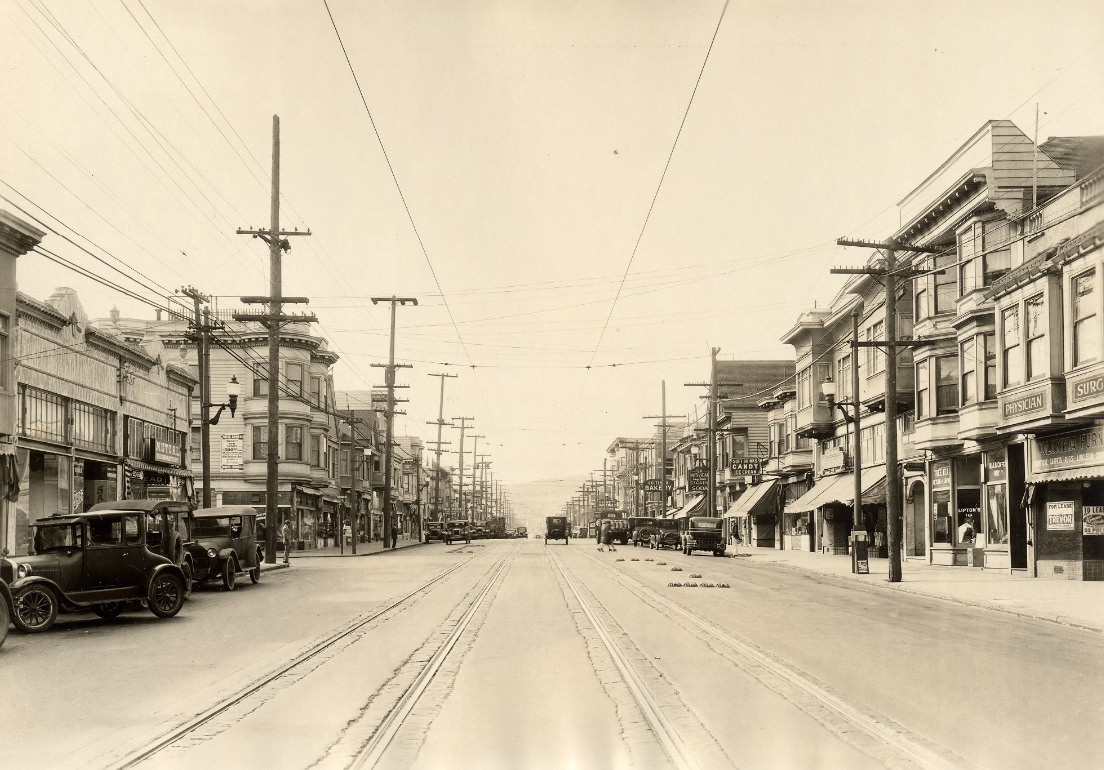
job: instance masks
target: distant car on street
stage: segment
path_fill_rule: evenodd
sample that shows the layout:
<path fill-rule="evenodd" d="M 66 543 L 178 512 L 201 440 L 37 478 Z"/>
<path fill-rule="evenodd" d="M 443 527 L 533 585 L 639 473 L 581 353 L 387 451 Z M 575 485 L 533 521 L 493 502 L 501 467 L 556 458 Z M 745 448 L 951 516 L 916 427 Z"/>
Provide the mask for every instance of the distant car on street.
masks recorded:
<path fill-rule="evenodd" d="M 516 537 L 521 538 L 528 538 L 528 531 L 526 526 L 519 526 L 516 530 Z"/>
<path fill-rule="evenodd" d="M 677 521 L 670 519 L 656 519 L 650 534 L 649 546 L 653 549 L 662 549 L 667 547 L 674 548 L 680 548 L 680 539 L 679 526 Z"/>
<path fill-rule="evenodd" d="M 475 525 L 471 531 L 471 539 L 486 539 L 490 536 L 488 531 L 483 525 Z"/>
<path fill-rule="evenodd" d="M 183 605 L 186 589 L 184 572 L 167 557 L 150 550 L 147 543 L 147 517 L 144 512 L 110 510 L 71 515 L 57 515 L 33 522 L 32 535 L 33 554 L 0 559 L 0 578 L 10 586 L 12 598 L 12 621 L 17 629 L 26 633 L 46 631 L 54 624 L 60 612 L 90 609 L 104 619 L 111 618 L 142 601 L 155 616 L 166 618 L 176 615 Z"/>
<path fill-rule="evenodd" d="M 455 541 L 463 541 L 470 544 L 471 540 L 471 532 L 469 524 L 466 520 L 455 520 L 447 522 L 446 544 L 450 545 Z"/>
<path fill-rule="evenodd" d="M 681 547 L 684 554 L 689 555 L 699 550 L 712 552 L 714 556 L 724 556 L 726 548 L 721 518 L 692 516 L 680 520 L 680 529 Z"/>
<path fill-rule="evenodd" d="M 635 547 L 638 545 L 648 545 L 650 542 L 650 537 L 655 525 L 655 517 L 631 517 L 628 519 L 629 537 Z"/>
<path fill-rule="evenodd" d="M 447 539 L 447 534 L 445 522 L 441 521 L 427 521 L 425 525 L 425 531 L 424 542 L 428 543 L 434 540 L 439 540 L 443 542 Z"/>
<path fill-rule="evenodd" d="M 254 585 L 260 581 L 261 565 L 263 561 L 263 546 L 257 542 L 257 524 L 258 512 L 251 506 L 226 506 L 221 507 L 197 509 L 191 516 L 191 540 L 188 545 L 194 568 L 194 578 L 199 584 L 218 579 L 226 590 L 235 590 L 237 573 L 246 573 Z"/>

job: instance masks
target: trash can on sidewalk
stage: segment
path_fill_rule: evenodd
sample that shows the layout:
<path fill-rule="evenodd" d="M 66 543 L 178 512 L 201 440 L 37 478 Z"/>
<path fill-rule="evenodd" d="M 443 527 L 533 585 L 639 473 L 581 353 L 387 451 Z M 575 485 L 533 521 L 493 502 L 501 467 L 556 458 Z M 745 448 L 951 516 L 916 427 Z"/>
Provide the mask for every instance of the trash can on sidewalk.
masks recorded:
<path fill-rule="evenodd" d="M 867 538 L 867 534 L 865 530 L 855 530 L 851 532 L 851 545 L 852 569 L 852 574 L 870 574 L 868 551 L 869 544 Z"/>

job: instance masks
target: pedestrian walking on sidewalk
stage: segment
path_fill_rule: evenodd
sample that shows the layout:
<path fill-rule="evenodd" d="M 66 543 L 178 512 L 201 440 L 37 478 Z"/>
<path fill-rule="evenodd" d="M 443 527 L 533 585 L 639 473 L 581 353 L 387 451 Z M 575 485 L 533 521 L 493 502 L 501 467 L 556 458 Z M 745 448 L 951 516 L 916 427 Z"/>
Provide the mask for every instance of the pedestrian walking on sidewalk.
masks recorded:
<path fill-rule="evenodd" d="M 280 529 L 281 536 L 284 544 L 284 553 L 283 564 L 289 564 L 289 559 L 291 547 L 291 543 L 292 531 L 289 523 L 286 519 Z"/>
<path fill-rule="evenodd" d="M 347 521 L 344 526 L 343 531 L 344 541 L 346 545 L 351 545 L 352 541 L 352 531 L 351 526 Z"/>

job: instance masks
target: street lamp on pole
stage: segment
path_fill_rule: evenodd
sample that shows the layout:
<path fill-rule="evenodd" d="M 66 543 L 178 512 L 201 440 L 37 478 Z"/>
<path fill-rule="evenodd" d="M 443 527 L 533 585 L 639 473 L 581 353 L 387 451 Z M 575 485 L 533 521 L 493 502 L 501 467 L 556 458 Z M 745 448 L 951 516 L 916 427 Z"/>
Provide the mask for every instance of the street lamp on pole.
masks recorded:
<path fill-rule="evenodd" d="M 218 404 L 208 403 L 205 399 L 201 400 L 201 438 L 202 460 L 202 507 L 207 508 L 212 507 L 211 482 L 210 437 L 209 425 L 217 425 L 224 409 L 229 408 L 231 416 L 235 414 L 240 393 L 240 385 L 236 379 L 236 375 L 232 375 L 226 386 L 227 403 Z M 203 394 L 208 394 L 210 390 L 209 381 L 209 369 L 204 361 L 204 371 Z M 217 406 L 218 410 L 213 417 L 209 416 L 211 406 Z"/>
<path fill-rule="evenodd" d="M 836 384 L 829 375 L 821 384 L 821 391 L 827 401 L 830 413 L 833 408 L 839 408 L 844 417 L 846 423 L 854 423 L 854 440 L 852 450 L 853 495 L 853 509 L 851 543 L 853 573 L 869 573 L 867 553 L 866 531 L 862 520 L 861 445 L 861 418 L 859 398 L 858 349 L 858 327 L 861 310 L 856 306 L 852 311 L 851 370 L 851 401 L 836 401 Z M 847 413 L 847 407 L 852 407 L 852 415 Z"/>

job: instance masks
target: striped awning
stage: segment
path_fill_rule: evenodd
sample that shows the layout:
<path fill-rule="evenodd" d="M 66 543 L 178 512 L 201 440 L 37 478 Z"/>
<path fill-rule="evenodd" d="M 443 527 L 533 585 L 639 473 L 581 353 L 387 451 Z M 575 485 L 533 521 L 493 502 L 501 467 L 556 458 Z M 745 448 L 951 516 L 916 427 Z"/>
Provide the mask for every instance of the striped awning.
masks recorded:
<path fill-rule="evenodd" d="M 672 518 L 684 518 L 689 516 L 699 508 L 705 499 L 705 495 L 696 495 L 689 500 L 683 507 L 673 514 Z"/>
<path fill-rule="evenodd" d="M 771 493 L 776 489 L 778 479 L 772 479 L 754 486 L 745 491 L 743 495 L 733 503 L 725 513 L 725 517 L 743 517 L 753 513 L 760 512 L 772 502 L 776 496 Z"/>

